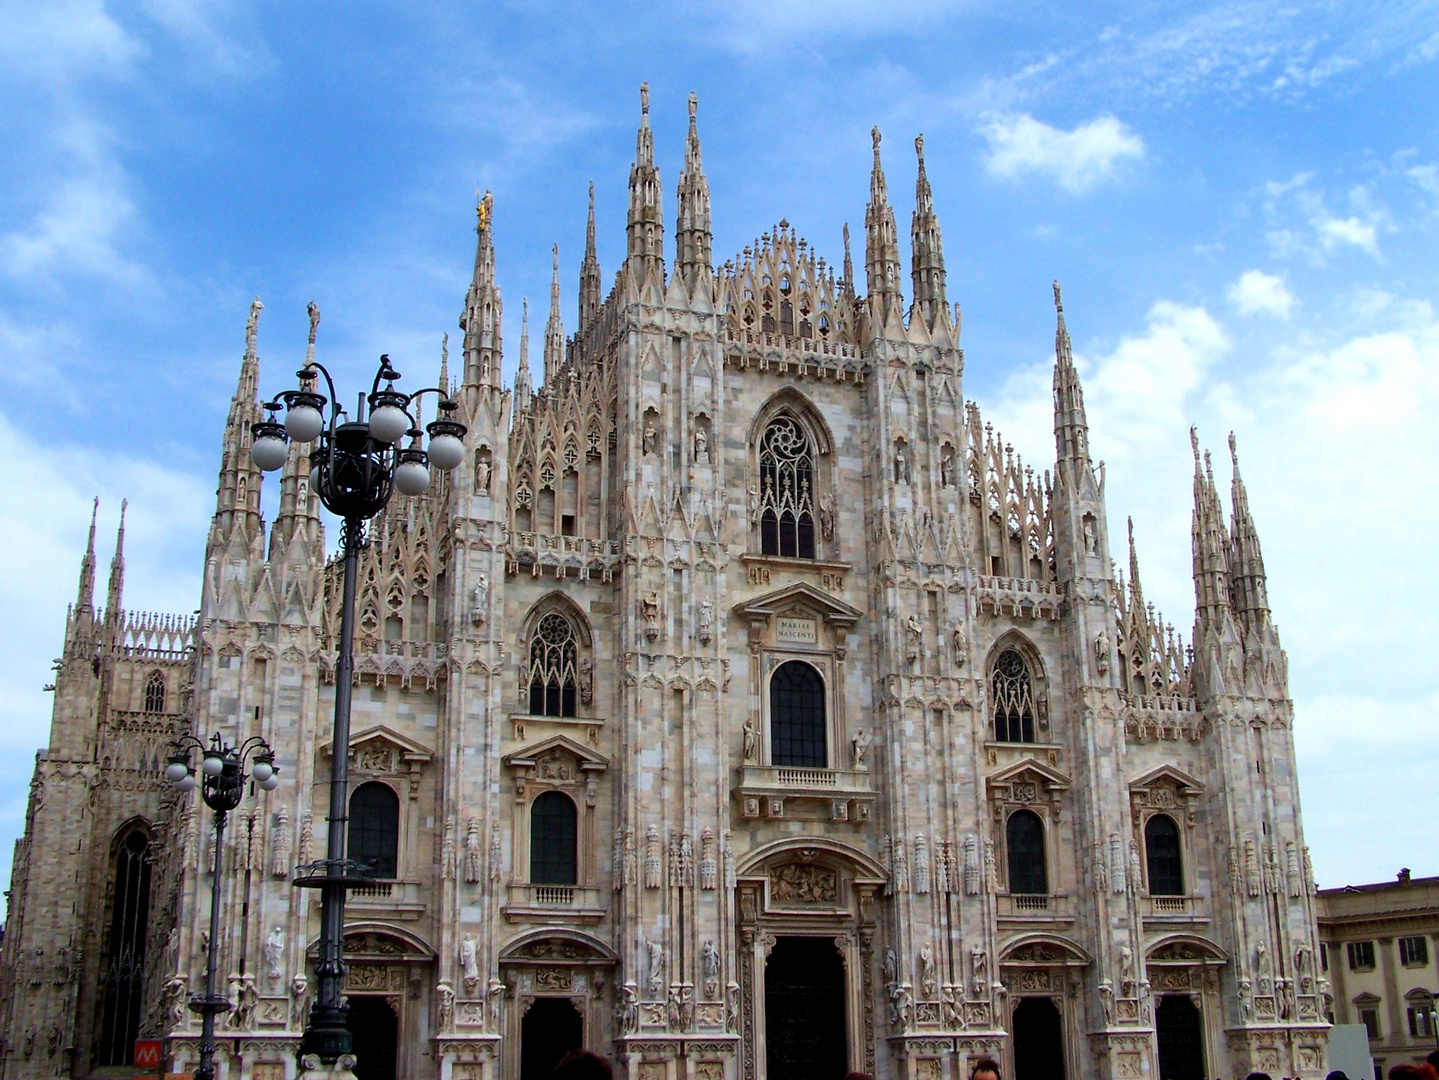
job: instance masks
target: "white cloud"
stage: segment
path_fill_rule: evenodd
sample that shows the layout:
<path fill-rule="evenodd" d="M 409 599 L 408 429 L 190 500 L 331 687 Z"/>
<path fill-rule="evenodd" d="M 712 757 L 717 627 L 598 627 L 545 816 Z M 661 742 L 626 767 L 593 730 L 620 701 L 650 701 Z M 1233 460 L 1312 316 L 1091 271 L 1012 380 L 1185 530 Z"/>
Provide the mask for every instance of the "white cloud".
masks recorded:
<path fill-rule="evenodd" d="M 1281 276 L 1267 274 L 1257 269 L 1245 271 L 1227 292 L 1228 299 L 1242 315 L 1271 314 L 1283 320 L 1288 320 L 1296 300 Z"/>
<path fill-rule="evenodd" d="M 145 53 L 144 45 L 124 29 L 106 9 L 105 0 L 51 0 L 45 3 L 18 2 L 0 3 L 0 16 L 4 19 L 5 33 L 0 35 L 0 71 L 7 72 L 9 78 L 27 78 L 53 84 L 100 72 L 118 75 Z"/>
<path fill-rule="evenodd" d="M 1072 193 L 1083 193 L 1113 174 L 1118 163 L 1126 159 L 1143 157 L 1144 141 L 1122 122 L 1112 115 L 1102 115 L 1069 131 L 1062 131 L 1025 113 L 990 116 L 980 129 L 990 145 L 986 165 L 991 174 L 1007 179 L 1033 173 L 1048 176 Z"/>
<path fill-rule="evenodd" d="M 1439 165 L 1427 164 L 1428 165 L 1413 166 L 1406 170 L 1406 174 L 1419 188 L 1432 195 L 1439 196 Z"/>
<path fill-rule="evenodd" d="M 1341 244 L 1348 244 L 1359 248 L 1372 255 L 1378 256 L 1377 235 L 1375 226 L 1354 216 L 1342 219 L 1321 215 L 1315 217 L 1312 221 L 1321 243 L 1327 251 Z"/>

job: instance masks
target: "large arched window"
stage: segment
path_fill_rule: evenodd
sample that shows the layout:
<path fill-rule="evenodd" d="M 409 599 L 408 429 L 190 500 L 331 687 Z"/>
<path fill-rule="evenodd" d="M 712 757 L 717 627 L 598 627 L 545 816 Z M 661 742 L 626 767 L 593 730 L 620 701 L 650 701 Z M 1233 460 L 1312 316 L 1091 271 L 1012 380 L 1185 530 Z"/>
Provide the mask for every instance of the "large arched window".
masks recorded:
<path fill-rule="evenodd" d="M 350 802 L 348 838 L 348 857 L 360 865 L 368 876 L 389 879 L 397 877 L 397 862 L 399 811 L 399 799 L 391 787 L 378 781 L 370 781 L 356 788 Z"/>
<path fill-rule="evenodd" d="M 1010 894 L 1035 895 L 1048 895 L 1043 825 L 1038 816 L 1029 810 L 1017 810 L 1009 816 L 1006 827 L 1006 848 L 1009 888 Z"/>
<path fill-rule="evenodd" d="M 1148 879 L 1148 890 L 1151 896 L 1184 896 L 1181 847 L 1179 829 L 1172 817 L 1164 814 L 1156 814 L 1149 818 L 1144 828 Z"/>
<path fill-rule="evenodd" d="M 772 675 L 770 683 L 771 765 L 811 768 L 824 768 L 828 767 L 826 730 L 825 688 L 823 678 L 813 666 L 801 661 L 789 661 L 779 666 Z"/>
<path fill-rule="evenodd" d="M 96 1064 L 100 1066 L 131 1066 L 143 1008 L 143 979 L 147 938 L 152 866 L 151 838 L 142 826 L 134 825 L 119 839 L 115 861 L 107 962 L 103 974 L 103 999 L 100 1040 L 96 1054 Z"/>
<path fill-rule="evenodd" d="M 150 675 L 145 688 L 144 711 L 148 713 L 163 713 L 165 709 L 165 683 L 161 672 L 157 670 Z"/>
<path fill-rule="evenodd" d="M 535 627 L 529 646 L 529 711 L 532 715 L 571 717 L 576 716 L 577 684 L 577 643 L 573 625 L 559 612 L 551 611 L 541 617 Z"/>
<path fill-rule="evenodd" d="M 761 550 L 763 554 L 810 559 L 815 558 L 814 455 L 811 441 L 803 426 L 792 416 L 782 413 L 769 423 L 761 436 L 759 449 Z"/>
<path fill-rule="evenodd" d="M 1016 649 L 1010 648 L 1001 652 L 994 664 L 991 679 L 995 740 L 1001 742 L 1035 742 L 1033 683 L 1027 663 Z"/>
<path fill-rule="evenodd" d="M 575 885 L 577 881 L 577 809 L 575 803 L 562 792 L 548 791 L 537 797 L 531 807 L 530 828 L 530 884 Z"/>

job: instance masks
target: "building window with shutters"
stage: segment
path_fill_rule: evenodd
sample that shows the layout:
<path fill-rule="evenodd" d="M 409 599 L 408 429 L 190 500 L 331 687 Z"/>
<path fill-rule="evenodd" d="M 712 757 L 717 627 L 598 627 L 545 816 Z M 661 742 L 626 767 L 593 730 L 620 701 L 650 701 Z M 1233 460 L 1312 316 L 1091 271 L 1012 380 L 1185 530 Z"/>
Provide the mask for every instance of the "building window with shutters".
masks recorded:
<path fill-rule="evenodd" d="M 367 876 L 382 879 L 396 879 L 398 867 L 399 799 L 390 785 L 372 780 L 357 787 L 351 797 L 350 803 L 347 852 L 349 858 L 360 865 Z"/>
<path fill-rule="evenodd" d="M 818 769 L 828 768 L 827 727 L 824 679 L 813 665 L 795 659 L 779 665 L 770 678 L 770 749 L 772 765 Z"/>
<path fill-rule="evenodd" d="M 1013 895 L 1048 895 L 1044 826 L 1037 814 L 1021 809 L 1010 813 L 1006 825 L 1006 852 L 1009 892 Z"/>
<path fill-rule="evenodd" d="M 1420 936 L 1398 938 L 1398 953 L 1401 964 L 1406 967 L 1424 967 L 1428 965 L 1428 959 L 1427 938 Z"/>
<path fill-rule="evenodd" d="M 1356 972 L 1372 971 L 1375 966 L 1375 954 L 1373 941 L 1353 941 L 1346 944 L 1348 966 L 1349 970 Z"/>

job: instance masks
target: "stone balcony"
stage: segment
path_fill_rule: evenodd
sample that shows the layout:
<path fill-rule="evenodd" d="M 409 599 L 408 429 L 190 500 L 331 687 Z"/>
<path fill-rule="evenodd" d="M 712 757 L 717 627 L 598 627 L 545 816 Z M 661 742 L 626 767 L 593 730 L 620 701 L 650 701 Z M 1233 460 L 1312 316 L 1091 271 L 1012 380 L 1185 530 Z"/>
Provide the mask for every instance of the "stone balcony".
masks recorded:
<path fill-rule="evenodd" d="M 1207 898 L 1200 896 L 1183 895 L 1179 896 L 1145 896 L 1141 898 L 1143 922 L 1146 928 L 1179 925 L 1208 924 L 1209 920 Z"/>
<path fill-rule="evenodd" d="M 766 818 L 792 818 L 861 823 L 870 821 L 876 797 L 870 772 L 866 769 L 843 770 L 747 764 L 738 768 L 735 792 L 739 799 L 741 816 L 747 819 Z"/>
<path fill-rule="evenodd" d="M 996 896 L 997 917 L 1000 923 L 1012 926 L 1031 925 L 1053 926 L 1072 924 L 1075 919 L 1075 902 L 1073 897 L 1067 894 L 1006 894 Z"/>
<path fill-rule="evenodd" d="M 429 890 L 419 881 L 399 879 L 375 879 L 363 885 L 349 889 L 346 900 L 346 917 L 358 920 L 377 918 L 381 912 L 385 919 L 408 921 L 420 919 L 427 909 L 425 898 Z M 316 894 L 312 899 L 313 910 L 318 910 L 320 898 L 317 890 L 312 890 Z"/>
<path fill-rule="evenodd" d="M 606 910 L 603 900 L 603 892 L 600 888 L 576 885 L 511 883 L 508 888 L 508 900 L 503 909 L 506 918 L 512 921 L 534 921 L 597 922 L 604 917 Z"/>
<path fill-rule="evenodd" d="M 527 571 L 534 577 L 549 575 L 559 579 L 568 577 L 610 583 L 621 568 L 623 559 L 620 543 L 614 540 L 533 532 L 515 532 L 510 535 L 506 553 L 506 569 L 511 576 Z"/>

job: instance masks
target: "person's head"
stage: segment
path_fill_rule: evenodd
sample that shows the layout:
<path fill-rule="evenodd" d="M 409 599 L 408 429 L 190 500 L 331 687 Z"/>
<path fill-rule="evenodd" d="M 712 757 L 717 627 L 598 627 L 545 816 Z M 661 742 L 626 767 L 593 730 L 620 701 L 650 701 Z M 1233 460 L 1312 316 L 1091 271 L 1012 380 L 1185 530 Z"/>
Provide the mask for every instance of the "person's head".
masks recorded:
<path fill-rule="evenodd" d="M 556 1065 L 552 1073 L 553 1080 L 613 1080 L 613 1071 L 609 1062 L 603 1057 L 592 1052 L 580 1049 L 576 1049 L 565 1055 Z"/>
<path fill-rule="evenodd" d="M 1387 1076 L 1391 1080 L 1421 1080 L 1421 1074 L 1416 1066 L 1411 1064 L 1397 1064 L 1389 1069 Z"/>
<path fill-rule="evenodd" d="M 999 1064 L 992 1058 L 985 1057 L 979 1059 L 972 1064 L 970 1075 L 970 1080 L 1002 1080 Z"/>
<path fill-rule="evenodd" d="M 1342 1070 L 1332 1070 L 1326 1075 L 1325 1080 L 1349 1080 L 1346 1073 Z"/>
<path fill-rule="evenodd" d="M 870 1074 L 854 1071 L 845 1074 L 844 1080 L 873 1080 Z"/>
<path fill-rule="evenodd" d="M 1267 1073 L 1255 1071 L 1257 1072 L 1251 1072 L 1244 1080 L 1273 1080 Z"/>
<path fill-rule="evenodd" d="M 1426 1059 L 1427 1063 L 1436 1067 L 1439 1068 L 1439 1048 L 1434 1051 L 1430 1052 Z"/>
<path fill-rule="evenodd" d="M 1416 1067 L 1422 1080 L 1439 1080 L 1439 1071 L 1435 1065 L 1427 1063 L 1418 1064 Z"/>

